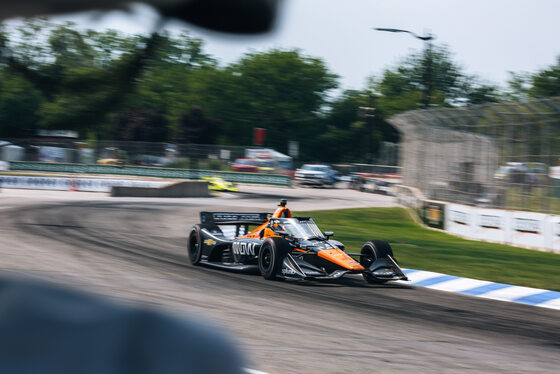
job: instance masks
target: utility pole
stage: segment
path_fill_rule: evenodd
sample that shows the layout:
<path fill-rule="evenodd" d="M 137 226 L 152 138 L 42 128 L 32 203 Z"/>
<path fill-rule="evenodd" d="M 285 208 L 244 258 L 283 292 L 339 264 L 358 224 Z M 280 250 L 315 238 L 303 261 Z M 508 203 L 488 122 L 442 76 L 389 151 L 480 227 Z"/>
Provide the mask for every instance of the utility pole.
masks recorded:
<path fill-rule="evenodd" d="M 371 107 L 367 107 L 359 106 L 358 109 L 358 117 L 364 120 L 365 126 L 365 135 L 363 139 L 363 146 L 362 144 L 363 149 L 362 154 L 363 152 L 366 162 L 367 163 L 373 161 L 373 156 L 371 152 L 371 146 L 372 146 L 371 142 L 373 131 L 372 125 L 371 127 L 369 122 L 372 122 L 375 117 L 375 112 L 376 108 Z"/>

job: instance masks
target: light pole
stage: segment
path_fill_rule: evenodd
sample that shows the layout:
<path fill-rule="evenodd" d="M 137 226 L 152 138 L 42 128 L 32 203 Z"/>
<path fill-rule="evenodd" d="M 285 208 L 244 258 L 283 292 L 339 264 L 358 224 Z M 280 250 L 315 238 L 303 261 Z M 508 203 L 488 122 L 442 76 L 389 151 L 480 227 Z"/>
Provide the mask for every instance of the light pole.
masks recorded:
<path fill-rule="evenodd" d="M 424 51 L 426 61 L 426 65 L 423 74 L 423 91 L 422 104 L 424 108 L 428 108 L 431 100 L 432 82 L 432 45 L 431 41 L 435 39 L 435 36 L 428 32 L 425 36 L 421 36 L 413 32 L 407 30 L 391 28 L 373 28 L 374 30 L 379 31 L 398 33 L 407 33 L 418 39 L 422 40 L 425 44 Z"/>
<path fill-rule="evenodd" d="M 371 107 L 359 106 L 358 109 L 358 117 L 364 120 L 365 124 L 365 135 L 363 139 L 362 145 L 366 151 L 362 153 L 365 154 L 366 163 L 373 161 L 373 157 L 371 151 L 369 152 L 367 151 L 371 149 L 371 142 L 373 130 L 372 122 L 375 117 L 375 112 L 376 108 Z"/>

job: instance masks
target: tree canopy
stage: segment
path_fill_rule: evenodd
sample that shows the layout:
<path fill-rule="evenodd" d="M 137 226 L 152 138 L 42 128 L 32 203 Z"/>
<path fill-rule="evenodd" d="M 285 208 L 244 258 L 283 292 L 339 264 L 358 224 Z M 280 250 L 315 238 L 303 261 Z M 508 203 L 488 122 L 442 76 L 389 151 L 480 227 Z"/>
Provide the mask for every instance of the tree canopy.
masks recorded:
<path fill-rule="evenodd" d="M 370 78 L 369 88 L 379 96 L 379 106 L 383 108 L 386 115 L 390 115 L 409 110 L 442 106 L 449 107 L 460 105 L 471 105 L 498 101 L 501 95 L 499 88 L 474 76 L 468 75 L 464 72 L 462 67 L 454 62 L 452 54 L 446 46 L 434 45 L 422 51 L 413 53 L 407 57 L 396 66 L 385 69 L 379 78 Z"/>
<path fill-rule="evenodd" d="M 104 31 L 80 30 L 73 24 L 53 24 L 43 20 L 32 20 L 15 29 L 0 28 L 0 137 L 18 137 L 37 129 L 77 130 L 83 138 L 250 145 L 254 128 L 267 128 L 266 145 L 286 153 L 289 140 L 299 141 L 301 159 L 323 161 L 372 161 L 382 141 L 397 142 L 400 135 L 384 119 L 402 111 L 428 107 L 469 105 L 502 100 L 560 95 L 560 57 L 555 65 L 533 74 L 513 73 L 507 91 L 465 73 L 447 47 L 438 45 L 411 54 L 376 77 L 370 77 L 364 90 L 350 90 L 335 94 L 339 79 L 320 58 L 308 56 L 299 50 L 281 49 L 247 53 L 236 62 L 223 66 L 204 51 L 204 41 L 186 34 L 127 35 L 111 30 Z"/>

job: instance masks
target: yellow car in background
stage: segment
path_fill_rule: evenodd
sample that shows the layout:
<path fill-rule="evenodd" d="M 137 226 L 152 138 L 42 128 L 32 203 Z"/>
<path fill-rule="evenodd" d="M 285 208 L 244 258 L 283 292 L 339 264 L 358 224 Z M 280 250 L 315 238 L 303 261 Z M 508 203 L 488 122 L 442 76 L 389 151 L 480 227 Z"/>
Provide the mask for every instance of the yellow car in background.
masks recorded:
<path fill-rule="evenodd" d="M 276 164 L 274 160 L 268 159 L 256 159 L 256 165 L 258 169 L 258 172 L 265 173 L 273 173 L 276 169 Z"/>
<path fill-rule="evenodd" d="M 102 165 L 112 165 L 121 166 L 129 163 L 127 152 L 115 147 L 105 147 L 101 152 L 101 158 L 96 161 L 97 164 Z"/>
<path fill-rule="evenodd" d="M 102 165 L 107 165 L 122 166 L 126 164 L 127 163 L 126 160 L 122 159 L 110 158 L 106 158 L 104 159 L 100 159 L 96 161 L 97 164 Z"/>
<path fill-rule="evenodd" d="M 216 191 L 238 192 L 240 190 L 231 182 L 227 181 L 220 177 L 202 177 L 201 180 L 209 182 L 208 186 L 209 190 Z"/>

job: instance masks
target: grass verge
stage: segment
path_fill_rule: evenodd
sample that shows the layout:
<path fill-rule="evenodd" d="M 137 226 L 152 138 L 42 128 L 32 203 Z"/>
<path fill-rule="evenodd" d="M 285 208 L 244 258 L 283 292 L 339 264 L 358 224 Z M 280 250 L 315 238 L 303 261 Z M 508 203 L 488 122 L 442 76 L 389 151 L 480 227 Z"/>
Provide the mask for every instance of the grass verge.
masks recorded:
<path fill-rule="evenodd" d="M 461 239 L 451 235 L 421 227 L 412 220 L 404 208 L 364 208 L 322 211 L 300 212 L 296 215 L 311 216 L 322 230 L 335 232 L 335 239 L 344 243 L 348 252 L 358 252 L 365 241 L 372 239 L 387 240 L 393 248 L 395 256 L 403 267 L 431 271 L 489 281 L 560 291 L 560 254 L 549 253 L 498 244 Z"/>

